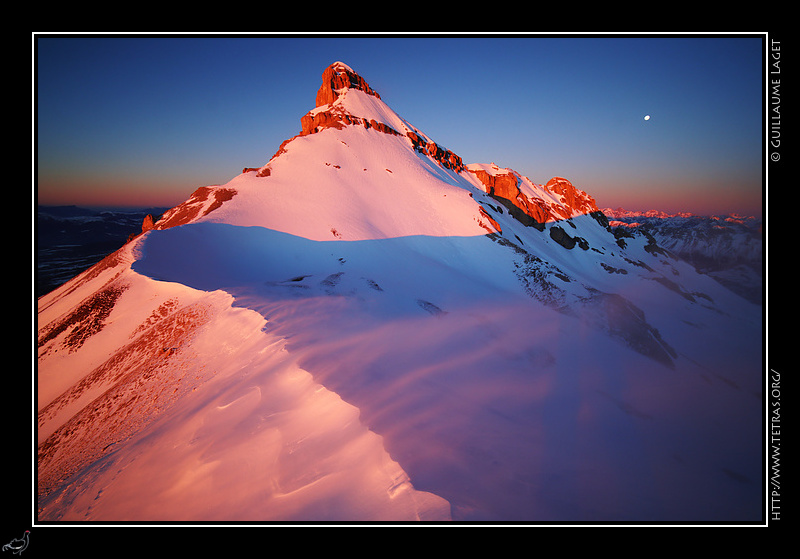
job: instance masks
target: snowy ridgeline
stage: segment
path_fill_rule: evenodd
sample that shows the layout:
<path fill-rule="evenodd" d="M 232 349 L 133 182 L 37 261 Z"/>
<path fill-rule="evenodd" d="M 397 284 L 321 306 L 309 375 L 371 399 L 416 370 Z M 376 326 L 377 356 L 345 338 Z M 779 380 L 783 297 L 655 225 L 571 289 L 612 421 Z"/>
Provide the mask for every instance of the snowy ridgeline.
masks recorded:
<path fill-rule="evenodd" d="M 254 228 L 201 224 L 147 235 L 133 276 L 108 321 L 141 324 L 163 313 L 171 326 L 140 334 L 162 357 L 154 364 L 151 352 L 128 346 L 130 337 L 105 329 L 84 346 L 88 350 L 119 346 L 132 374 L 71 423 L 76 428 L 60 439 L 65 448 L 108 448 L 80 479 L 42 499 L 44 517 L 69 519 L 244 520 L 627 520 L 751 518 L 757 511 L 760 462 L 742 457 L 742 449 L 758 446 L 760 431 L 749 411 L 759 407 L 758 360 L 749 337 L 759 338 L 757 324 L 726 323 L 703 297 L 693 303 L 651 281 L 646 316 L 677 355 L 671 367 L 629 347 L 649 330 L 630 316 L 631 337 L 613 337 L 597 321 L 597 311 L 563 313 L 515 292 L 514 251 L 494 252 L 496 243 L 486 237 L 319 243 Z M 464 263 L 491 256 L 494 270 L 508 270 L 487 284 L 485 275 L 465 275 Z M 172 337 L 183 312 L 195 329 L 184 337 Z M 106 424 L 94 423 L 104 401 L 116 402 Z M 694 308 L 680 320 L 670 319 L 668 309 L 676 304 Z M 262 247 L 239 261 L 227 247 Z M 705 283 L 709 297 L 724 299 L 723 291 Z M 97 368 L 98 380 L 115 372 L 110 364 Z M 443 257 L 461 264 L 442 267 Z"/>

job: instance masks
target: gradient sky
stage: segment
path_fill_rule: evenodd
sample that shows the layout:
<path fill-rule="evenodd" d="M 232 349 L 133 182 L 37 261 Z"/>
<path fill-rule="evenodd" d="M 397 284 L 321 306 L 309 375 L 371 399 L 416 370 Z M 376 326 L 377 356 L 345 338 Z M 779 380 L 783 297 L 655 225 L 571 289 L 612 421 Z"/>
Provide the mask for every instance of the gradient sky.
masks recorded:
<path fill-rule="evenodd" d="M 301 116 L 313 108 L 323 69 L 336 60 L 344 61 L 362 76 L 392 109 L 439 144 L 461 156 L 466 163 L 492 163 L 512 168 L 538 184 L 560 175 L 596 198 L 599 207 L 761 215 L 763 194 L 764 36 L 706 37 L 466 37 L 189 37 L 34 36 L 36 195 L 39 204 L 173 206 L 186 199 L 199 186 L 226 183 L 246 167 L 264 166 L 283 141 L 299 133 Z"/>

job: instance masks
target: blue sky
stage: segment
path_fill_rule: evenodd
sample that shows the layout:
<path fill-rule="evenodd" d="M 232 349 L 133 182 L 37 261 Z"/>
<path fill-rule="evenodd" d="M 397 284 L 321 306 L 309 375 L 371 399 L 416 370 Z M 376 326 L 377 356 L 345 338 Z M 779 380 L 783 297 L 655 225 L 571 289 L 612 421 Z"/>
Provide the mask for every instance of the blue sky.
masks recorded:
<path fill-rule="evenodd" d="M 36 182 L 38 203 L 93 205 L 176 205 L 199 186 L 226 183 L 243 169 L 264 165 L 282 142 L 300 132 L 300 117 L 313 107 L 322 72 L 333 61 L 342 60 L 362 76 L 398 114 L 468 162 L 491 162 L 514 169 L 539 184 L 560 175 L 596 198 L 599 206 L 701 213 L 762 213 L 763 41 L 762 36 L 534 37 L 485 37 L 201 37 L 37 37 L 34 43 Z"/>

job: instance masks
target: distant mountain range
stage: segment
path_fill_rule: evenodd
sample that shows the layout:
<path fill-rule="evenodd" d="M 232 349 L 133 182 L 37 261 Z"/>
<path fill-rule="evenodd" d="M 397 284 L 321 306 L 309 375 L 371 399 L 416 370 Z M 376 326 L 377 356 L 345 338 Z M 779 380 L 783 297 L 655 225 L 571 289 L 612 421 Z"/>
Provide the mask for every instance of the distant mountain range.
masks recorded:
<path fill-rule="evenodd" d="M 44 295 L 120 248 L 132 234 L 141 233 L 143 219 L 148 215 L 159 216 L 169 208 L 151 208 L 97 209 L 74 206 L 38 206 L 36 218 L 36 297 Z"/>
<path fill-rule="evenodd" d="M 697 270 L 712 277 L 730 289 L 759 305 L 763 300 L 763 248 L 762 219 L 751 216 L 734 215 L 700 216 L 687 213 L 669 214 L 658 211 L 636 212 L 607 208 L 602 211 L 609 218 L 611 227 L 622 227 L 616 234 L 625 235 L 624 228 L 637 228 L 652 235 L 662 247 L 695 266 Z"/>

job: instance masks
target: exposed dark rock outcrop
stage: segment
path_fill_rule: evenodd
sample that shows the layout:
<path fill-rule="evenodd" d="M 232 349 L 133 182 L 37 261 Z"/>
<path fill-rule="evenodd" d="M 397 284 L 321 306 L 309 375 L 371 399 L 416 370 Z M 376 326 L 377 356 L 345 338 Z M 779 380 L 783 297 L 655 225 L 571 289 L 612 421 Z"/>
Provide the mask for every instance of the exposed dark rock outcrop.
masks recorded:
<path fill-rule="evenodd" d="M 562 246 L 567 249 L 571 249 L 576 245 L 575 239 L 569 236 L 564 230 L 564 229 L 558 226 L 552 226 L 549 231 L 549 234 L 552 239 Z"/>
<path fill-rule="evenodd" d="M 564 229 L 559 226 L 550 226 L 549 234 L 551 238 L 565 248 L 572 249 L 577 244 L 582 250 L 588 250 L 589 246 L 587 241 L 581 237 L 573 237 L 566 233 Z"/>

